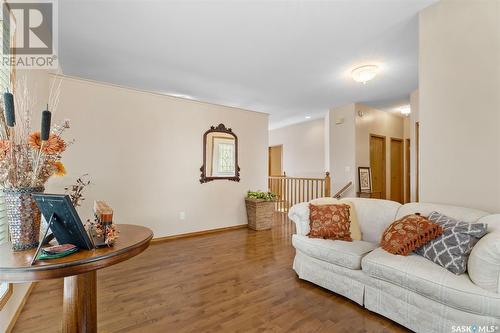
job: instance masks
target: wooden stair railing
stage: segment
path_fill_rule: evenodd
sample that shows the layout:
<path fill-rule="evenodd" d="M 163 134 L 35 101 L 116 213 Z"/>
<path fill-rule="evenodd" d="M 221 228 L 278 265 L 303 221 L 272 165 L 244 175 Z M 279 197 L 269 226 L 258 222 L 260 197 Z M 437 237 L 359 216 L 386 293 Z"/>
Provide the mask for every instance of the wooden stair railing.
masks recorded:
<path fill-rule="evenodd" d="M 352 185 L 352 181 L 351 181 L 348 183 L 342 188 L 334 195 L 333 194 L 333 198 L 340 199 L 343 195 Z"/>
<path fill-rule="evenodd" d="M 332 194 L 330 192 L 331 180 L 329 172 L 326 173 L 324 178 L 313 178 L 291 177 L 286 176 L 286 172 L 283 176 L 270 176 L 268 179 L 268 185 L 269 191 L 275 193 L 278 197 L 276 204 L 276 210 L 282 212 L 288 212 L 289 208 L 298 203 L 312 200 L 313 199 L 323 197 L 328 197 Z"/>

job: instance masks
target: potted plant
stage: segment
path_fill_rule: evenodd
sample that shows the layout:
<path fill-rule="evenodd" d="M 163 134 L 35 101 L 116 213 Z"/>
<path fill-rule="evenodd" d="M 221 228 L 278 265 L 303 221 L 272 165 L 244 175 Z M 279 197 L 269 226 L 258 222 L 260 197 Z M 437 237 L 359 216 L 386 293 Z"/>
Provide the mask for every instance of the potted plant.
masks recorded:
<path fill-rule="evenodd" d="M 271 228 L 273 219 L 273 215 L 275 207 L 276 194 L 270 192 L 252 191 L 248 191 L 247 195 L 245 200 L 248 220 L 248 224 L 249 228 L 256 230 L 266 230 Z"/>

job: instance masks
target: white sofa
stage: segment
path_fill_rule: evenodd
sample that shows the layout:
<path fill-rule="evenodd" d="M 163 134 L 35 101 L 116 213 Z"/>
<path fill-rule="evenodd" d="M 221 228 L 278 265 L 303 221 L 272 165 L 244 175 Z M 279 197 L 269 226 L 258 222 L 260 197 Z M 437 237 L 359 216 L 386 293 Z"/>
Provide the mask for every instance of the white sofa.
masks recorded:
<path fill-rule="evenodd" d="M 362 235 L 362 240 L 350 242 L 319 239 L 306 237 L 309 231 L 309 210 L 307 202 L 294 205 L 289 212 L 289 216 L 296 226 L 296 233 L 292 237 L 292 243 L 296 250 L 293 267 L 300 278 L 311 282 L 351 299 L 369 310 L 380 314 L 416 332 L 460 332 L 476 324 L 480 328 L 500 331 L 500 274 L 500 214 L 491 215 L 484 211 L 438 204 L 414 203 L 402 205 L 393 201 L 372 199 L 345 198 L 354 205 Z M 450 217 L 467 222 L 483 222 L 488 224 L 488 233 L 475 245 L 468 262 L 468 272 L 458 276 L 419 255 L 399 256 L 391 254 L 380 248 L 378 244 L 384 230 L 392 222 L 406 215 L 418 212 L 425 216 L 433 211 L 437 211 Z"/>

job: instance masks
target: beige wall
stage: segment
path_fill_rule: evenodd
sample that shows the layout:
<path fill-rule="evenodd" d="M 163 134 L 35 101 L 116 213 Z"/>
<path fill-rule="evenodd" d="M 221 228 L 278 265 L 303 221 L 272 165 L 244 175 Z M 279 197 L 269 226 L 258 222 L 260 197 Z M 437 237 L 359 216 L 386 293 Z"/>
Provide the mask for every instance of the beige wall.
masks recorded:
<path fill-rule="evenodd" d="M 404 139 L 409 139 L 410 137 L 410 126 L 411 122 L 410 120 L 410 116 L 405 116 L 403 120 L 403 135 Z"/>
<path fill-rule="evenodd" d="M 390 198 L 391 181 L 390 164 L 391 159 L 390 150 L 390 138 L 404 139 L 404 118 L 400 116 L 392 114 L 388 112 L 378 110 L 359 103 L 355 105 L 356 114 L 355 118 L 356 126 L 356 190 L 358 190 L 357 167 L 370 167 L 370 135 L 373 134 L 386 137 L 386 190 L 387 198 Z M 358 112 L 362 112 L 363 116 L 361 117 Z"/>
<path fill-rule="evenodd" d="M 269 146 L 283 145 L 283 170 L 288 176 L 305 177 L 325 177 L 325 143 L 325 132 L 324 119 L 318 119 L 271 130 L 269 133 Z"/>
<path fill-rule="evenodd" d="M 420 97 L 420 200 L 475 207 L 493 212 L 500 212 L 500 25 L 500 2 L 496 0 L 468 1 L 456 1 L 444 0 L 424 10 L 420 15 L 419 91 Z"/>
<path fill-rule="evenodd" d="M 411 93 L 410 97 L 411 113 L 408 118 L 409 133 L 409 137 L 411 141 L 410 150 L 410 201 L 415 202 L 417 198 L 417 162 L 418 160 L 416 154 L 417 154 L 416 143 L 417 143 L 416 136 L 416 123 L 419 122 L 419 92 L 420 91 L 416 90 Z"/>
<path fill-rule="evenodd" d="M 329 146 L 327 151 L 328 155 L 327 159 L 330 167 L 332 179 L 332 194 L 334 194 L 350 181 L 356 184 L 356 169 L 355 171 L 356 161 L 355 108 L 355 103 L 344 106 L 331 109 L 325 119 L 328 128 Z M 346 192 L 345 196 L 352 197 L 356 195 L 355 185 Z"/>
<path fill-rule="evenodd" d="M 73 138 L 77 141 L 65 153 L 63 160 L 68 171 L 68 176 L 53 180 L 48 190 L 58 189 L 84 173 L 90 173 L 93 183 L 86 195 L 87 199 L 80 212 L 83 217 L 90 217 L 92 201 L 98 199 L 108 201 L 115 211 L 115 222 L 139 224 L 151 228 L 158 237 L 244 224 L 246 220 L 244 197 L 247 189 L 267 189 L 267 177 L 268 116 L 265 114 L 134 90 L 72 78 L 63 78 L 60 106 L 54 115 L 55 121 L 67 118 L 71 119 L 71 128 L 67 133 L 67 138 Z M 200 168 L 202 164 L 203 134 L 211 126 L 221 123 L 231 128 L 238 137 L 241 178 L 240 183 L 223 180 L 200 184 Z M 185 212 L 186 220 L 180 220 L 180 212 Z"/>
<path fill-rule="evenodd" d="M 405 203 L 411 201 L 411 163 L 409 163 L 410 171 L 410 181 L 408 184 L 406 180 L 407 178 L 407 139 L 410 139 L 410 134 L 411 136 L 410 129 L 411 123 L 410 116 L 405 116 L 403 121 L 405 122 L 403 124 L 404 128 L 403 132 L 404 142 L 404 180 L 405 178 L 404 185 L 404 193 Z M 410 192 L 410 196 L 408 198 L 407 195 L 407 188 L 409 188 Z M 411 159 L 411 150 L 409 155 L 410 161 Z M 411 148 L 411 139 L 410 141 L 410 150 Z"/>

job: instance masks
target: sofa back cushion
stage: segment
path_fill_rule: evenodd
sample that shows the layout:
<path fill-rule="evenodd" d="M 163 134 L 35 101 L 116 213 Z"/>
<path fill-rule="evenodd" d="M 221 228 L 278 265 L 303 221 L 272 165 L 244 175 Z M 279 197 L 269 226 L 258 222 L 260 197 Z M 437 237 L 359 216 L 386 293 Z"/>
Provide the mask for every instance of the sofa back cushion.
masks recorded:
<path fill-rule="evenodd" d="M 395 218 L 399 219 L 407 215 L 418 213 L 425 217 L 429 216 L 433 212 L 437 212 L 457 220 L 469 223 L 477 222 L 481 218 L 490 214 L 480 210 L 469 208 L 447 205 L 442 204 L 422 203 L 409 203 L 400 207 Z"/>
<path fill-rule="evenodd" d="M 401 204 L 393 201 L 376 199 L 356 198 L 345 198 L 344 200 L 351 202 L 355 208 L 359 225 L 361 230 L 362 240 L 379 244 L 383 233 L 387 226 L 396 220 L 396 214 Z"/>
<path fill-rule="evenodd" d="M 382 234 L 386 227 L 394 221 L 397 211 L 401 204 L 392 201 L 375 199 L 355 198 L 343 198 L 339 202 L 345 202 L 354 207 L 357 220 L 361 232 L 362 240 L 379 244 Z M 306 235 L 310 232 L 309 219 L 309 203 L 306 202 L 297 204 L 290 208 L 288 215 L 290 219 L 294 221 L 296 225 L 296 230 L 298 235 Z M 323 203 L 331 203 L 325 201 L 313 200 L 314 204 Z"/>
<path fill-rule="evenodd" d="M 422 216 L 427 216 L 434 211 L 438 212 L 461 221 L 471 223 L 476 221 L 484 223 L 478 220 L 489 215 L 488 213 L 483 211 L 474 209 L 447 205 L 426 203 L 410 203 L 403 205 L 393 201 L 377 199 L 355 198 L 346 198 L 341 200 L 345 200 L 351 202 L 355 208 L 359 226 L 362 234 L 362 240 L 376 243 L 378 244 L 386 227 L 396 220 L 410 214 L 421 213 Z M 309 211 L 308 202 L 295 205 L 289 210 L 289 217 L 297 224 L 297 234 L 306 236 L 309 231 Z M 488 224 L 488 231 L 490 231 L 490 223 L 483 221 Z M 497 227 L 500 231 L 500 222 Z"/>

